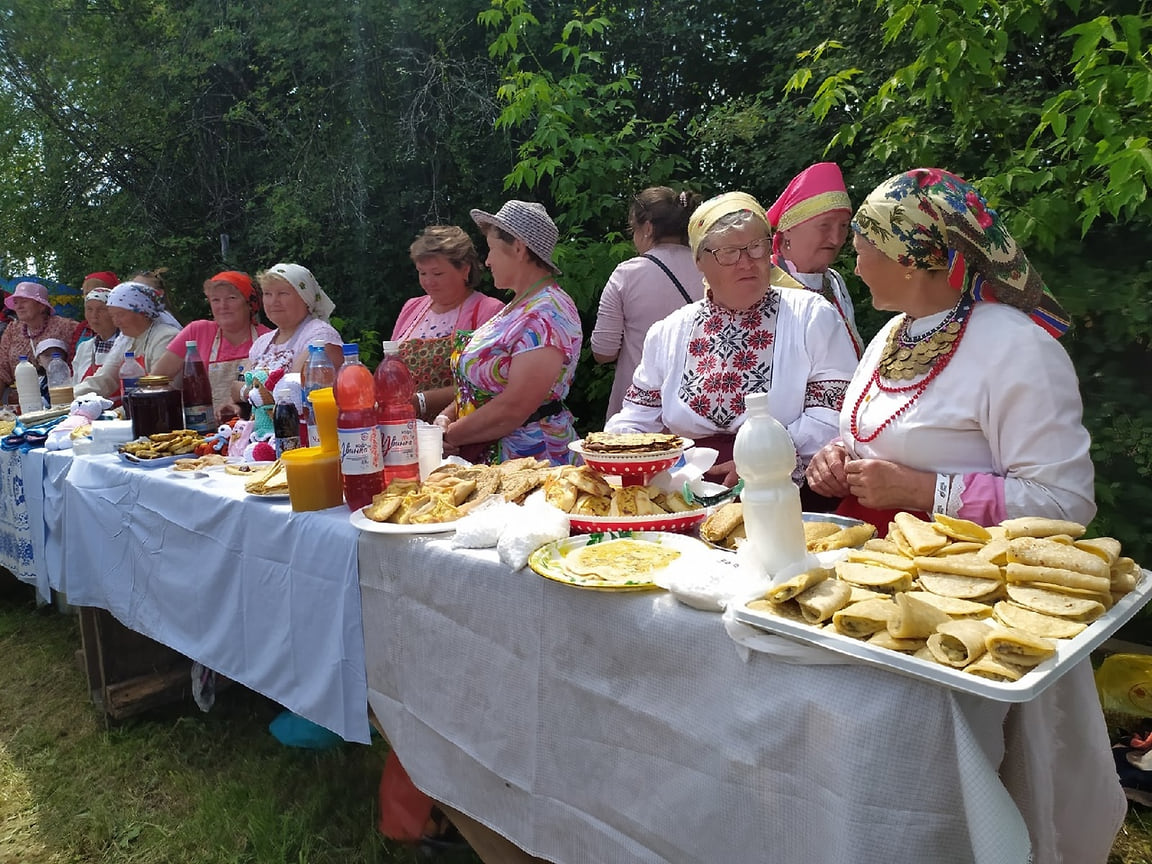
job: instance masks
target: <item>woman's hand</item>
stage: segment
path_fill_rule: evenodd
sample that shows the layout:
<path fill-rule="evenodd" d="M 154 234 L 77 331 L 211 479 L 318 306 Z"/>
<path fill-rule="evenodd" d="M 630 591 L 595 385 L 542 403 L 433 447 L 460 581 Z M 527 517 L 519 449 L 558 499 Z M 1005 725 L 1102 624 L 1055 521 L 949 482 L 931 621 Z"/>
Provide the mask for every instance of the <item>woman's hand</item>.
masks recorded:
<path fill-rule="evenodd" d="M 715 464 L 705 472 L 705 477 L 712 482 L 717 482 L 729 488 L 733 487 L 738 480 L 734 459 L 725 462 Z"/>
<path fill-rule="evenodd" d="M 918 471 L 889 461 L 872 459 L 856 459 L 847 462 L 844 467 L 849 492 L 865 507 L 878 510 L 889 509 L 903 509 L 917 511 L 930 511 L 933 505 L 936 474 Z"/>
<path fill-rule="evenodd" d="M 814 492 L 827 497 L 842 498 L 848 495 L 850 490 L 845 466 L 849 463 L 847 449 L 839 442 L 826 445 L 813 456 L 806 469 L 807 486 Z"/>

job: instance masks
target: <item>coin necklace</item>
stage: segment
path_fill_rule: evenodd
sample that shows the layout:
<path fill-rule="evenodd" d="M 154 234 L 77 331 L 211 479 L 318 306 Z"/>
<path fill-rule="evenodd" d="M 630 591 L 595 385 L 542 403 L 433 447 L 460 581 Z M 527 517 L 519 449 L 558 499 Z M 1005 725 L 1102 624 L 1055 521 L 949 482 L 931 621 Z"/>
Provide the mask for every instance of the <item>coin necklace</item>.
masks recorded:
<path fill-rule="evenodd" d="M 911 407 L 932 381 L 948 365 L 965 331 L 975 300 L 966 292 L 941 324 L 919 337 L 910 337 L 907 332 L 911 320 L 906 316 L 904 321 L 890 333 L 880 359 L 868 383 L 861 392 L 854 405 L 850 418 L 850 430 L 855 440 L 865 443 L 871 442 L 888 426 Z M 867 436 L 861 435 L 859 429 L 859 412 L 867 394 L 873 386 L 882 392 L 890 394 L 910 394 L 907 401 Z M 926 374 L 925 378 L 915 384 L 896 386 L 884 384 L 881 377 L 891 380 L 906 380 Z"/>

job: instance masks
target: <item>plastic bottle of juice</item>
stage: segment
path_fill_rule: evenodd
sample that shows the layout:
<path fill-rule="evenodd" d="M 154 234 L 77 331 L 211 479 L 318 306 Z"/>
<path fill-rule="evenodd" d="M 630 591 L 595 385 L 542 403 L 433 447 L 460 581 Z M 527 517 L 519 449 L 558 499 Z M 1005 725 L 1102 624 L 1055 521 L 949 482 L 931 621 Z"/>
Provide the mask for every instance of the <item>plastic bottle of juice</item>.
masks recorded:
<path fill-rule="evenodd" d="M 120 388 L 120 399 L 127 418 L 131 417 L 127 396 L 138 387 L 139 379 L 145 375 L 145 369 L 135 357 L 134 351 L 127 351 L 119 370 Z"/>
<path fill-rule="evenodd" d="M 278 458 L 286 451 L 299 448 L 301 444 L 300 439 L 300 425 L 297 404 L 300 399 L 300 387 L 298 382 L 290 380 L 285 376 L 276 386 L 273 393 L 275 405 L 273 415 L 274 437 L 276 454 Z"/>
<path fill-rule="evenodd" d="M 337 408 L 337 428 L 340 452 L 340 466 L 343 477 L 344 496 L 349 509 L 355 511 L 370 503 L 374 495 L 382 491 L 384 474 L 377 420 L 375 389 L 372 373 L 360 362 L 357 343 L 343 345 L 344 360 L 336 377 L 334 392 Z"/>
<path fill-rule="evenodd" d="M 307 429 L 307 442 L 302 441 L 302 446 L 319 446 L 320 442 L 312 409 L 310 395 L 312 390 L 333 387 L 336 377 L 336 370 L 326 352 L 323 341 L 317 341 L 309 345 L 309 355 L 301 374 L 303 397 L 301 408 L 301 422 Z"/>
<path fill-rule="evenodd" d="M 216 427 L 211 384 L 206 367 L 199 354 L 196 341 L 189 340 L 185 343 L 186 349 L 181 388 L 183 405 L 184 428 L 204 433 L 214 431 Z"/>
<path fill-rule="evenodd" d="M 399 342 L 385 341 L 383 345 L 384 355 L 374 374 L 377 413 L 384 467 L 384 486 L 396 479 L 419 480 L 419 466 L 416 433 L 417 416 L 413 406 L 414 384 L 408 368 L 399 354 Z"/>

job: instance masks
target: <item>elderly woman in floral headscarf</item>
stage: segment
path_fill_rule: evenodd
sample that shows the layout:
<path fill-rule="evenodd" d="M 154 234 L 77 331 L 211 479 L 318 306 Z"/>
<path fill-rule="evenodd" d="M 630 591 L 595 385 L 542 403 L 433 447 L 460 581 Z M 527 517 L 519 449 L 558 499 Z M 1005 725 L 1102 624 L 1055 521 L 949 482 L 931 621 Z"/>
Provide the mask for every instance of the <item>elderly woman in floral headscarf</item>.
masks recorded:
<path fill-rule="evenodd" d="M 284 371 L 301 371 L 307 356 L 308 345 L 317 340 L 323 343 L 327 354 L 338 369 L 343 360 L 341 335 L 328 322 L 335 305 L 308 269 L 293 263 L 279 263 L 257 275 L 265 315 L 275 325 L 275 329 L 256 338 L 249 352 L 247 368 L 251 370 Z"/>
<path fill-rule="evenodd" d="M 706 283 L 706 297 L 676 311 L 649 329 L 640 362 L 620 410 L 604 427 L 615 432 L 654 432 L 668 430 L 720 451 L 713 474 L 729 483 L 734 479 L 732 448 L 735 435 L 745 418 L 744 396 L 751 392 L 768 392 L 773 416 L 786 427 L 803 463 L 835 436 L 843 394 L 856 362 L 855 350 L 835 310 L 815 293 L 771 285 L 770 232 L 764 209 L 752 196 L 736 191 L 707 200 L 693 212 L 688 226 L 691 250 Z"/>
<path fill-rule="evenodd" d="M 105 397 L 113 397 L 119 389 L 119 368 L 126 352 L 132 351 L 147 373 L 152 371 L 174 336 L 179 332 L 177 328 L 161 320 L 164 310 L 161 298 L 151 286 L 136 282 L 125 282 L 116 286 L 108 296 L 107 307 L 113 323 L 121 333 L 107 359 L 98 371 L 74 388 L 74 395 L 79 396 L 94 392 Z"/>
<path fill-rule="evenodd" d="M 1095 514 L 1092 467 L 1076 374 L 1067 354 L 1056 339 L 1067 327 L 1067 318 L 1002 223 L 971 184 L 939 169 L 917 169 L 888 179 L 870 194 L 852 221 L 858 275 L 869 286 L 875 308 L 900 313 L 869 344 L 846 395 L 840 422 L 841 441 L 823 449 L 807 470 L 810 485 L 822 494 L 853 497 L 840 511 L 854 508 L 883 530 L 890 510 L 937 512 L 991 525 L 1011 517 L 1035 515 L 1089 522 Z"/>
<path fill-rule="evenodd" d="M 992 525 L 1008 517 L 1041 516 L 1089 523 L 1095 512 L 1089 436 L 1081 422 L 1081 401 L 1074 367 L 1056 338 L 1068 327 L 1066 317 L 1003 224 L 972 185 L 942 170 L 920 168 L 889 178 L 867 197 L 852 221 L 858 274 L 869 287 L 876 308 L 900 313 L 869 344 L 846 395 L 840 426 L 843 441 L 824 448 L 808 466 L 809 484 L 824 495 L 851 495 L 842 511 L 864 516 L 883 531 L 892 510 L 934 512 Z M 1038 748 L 1017 748 L 1021 756 L 999 766 L 1002 781 L 1027 821 L 1035 861 L 1104 862 L 1126 812 L 1088 659 L 1083 660 L 1034 700 L 1004 708 L 1007 735 L 1042 736 L 1062 758 L 1052 761 Z"/>

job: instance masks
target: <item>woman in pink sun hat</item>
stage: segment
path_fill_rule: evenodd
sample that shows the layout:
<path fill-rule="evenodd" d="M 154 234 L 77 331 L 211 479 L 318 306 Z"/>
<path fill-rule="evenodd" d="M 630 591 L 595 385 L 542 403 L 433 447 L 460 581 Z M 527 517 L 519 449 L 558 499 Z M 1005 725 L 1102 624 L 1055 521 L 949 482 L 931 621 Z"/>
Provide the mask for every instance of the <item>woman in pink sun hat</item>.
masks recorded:
<path fill-rule="evenodd" d="M 842 276 L 831 267 L 848 237 L 852 208 L 839 166 L 832 162 L 822 162 L 810 166 L 792 179 L 784 191 L 766 212 L 774 232 L 772 262 L 782 272 L 805 288 L 819 294 L 836 308 L 853 342 L 858 358 L 863 351 L 863 343 L 856 328 L 853 304 Z"/>
<path fill-rule="evenodd" d="M 7 327 L 0 338 L 0 389 L 8 390 L 15 380 L 15 367 L 21 356 L 27 356 L 31 363 L 36 364 L 34 346 L 47 339 L 58 339 L 69 345 L 77 322 L 56 315 L 48 296 L 47 287 L 36 282 L 26 281 L 17 284 L 13 292 L 5 300 L 4 304 L 6 308 L 15 312 L 16 320 Z M 69 351 L 67 359 L 70 363 L 73 357 Z"/>

